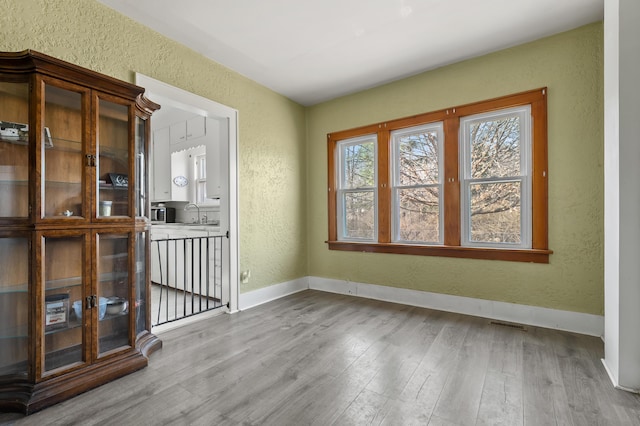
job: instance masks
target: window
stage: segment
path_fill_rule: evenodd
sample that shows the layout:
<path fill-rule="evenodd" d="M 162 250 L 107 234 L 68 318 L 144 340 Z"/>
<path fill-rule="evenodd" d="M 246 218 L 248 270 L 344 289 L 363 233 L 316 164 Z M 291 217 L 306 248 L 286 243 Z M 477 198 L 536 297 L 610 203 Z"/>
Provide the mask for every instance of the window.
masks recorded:
<path fill-rule="evenodd" d="M 531 248 L 531 220 L 530 159 L 531 112 L 530 105 L 465 117 L 461 119 L 462 173 L 461 209 L 462 213 L 462 244 L 466 246 L 475 246 L 523 248 Z"/>
<path fill-rule="evenodd" d="M 377 198 L 376 159 L 376 134 L 345 140 L 339 143 L 338 155 L 339 171 L 338 201 L 339 215 L 339 231 L 342 240 L 367 241 L 375 241 L 377 234 L 376 202 Z"/>
<path fill-rule="evenodd" d="M 195 155 L 195 162 L 194 167 L 195 173 L 195 177 L 196 203 L 201 204 L 206 203 L 207 199 L 206 184 L 206 154 Z"/>
<path fill-rule="evenodd" d="M 532 91 L 330 134 L 328 138 L 329 160 L 329 249 L 359 251 L 521 261 L 547 263 L 549 254 L 547 231 L 547 155 L 546 88 Z"/>
<path fill-rule="evenodd" d="M 397 242 L 435 244 L 442 244 L 443 228 L 442 211 L 442 151 L 443 129 L 442 122 L 408 128 L 391 132 L 392 154 L 392 208 L 393 234 L 392 241 Z"/>

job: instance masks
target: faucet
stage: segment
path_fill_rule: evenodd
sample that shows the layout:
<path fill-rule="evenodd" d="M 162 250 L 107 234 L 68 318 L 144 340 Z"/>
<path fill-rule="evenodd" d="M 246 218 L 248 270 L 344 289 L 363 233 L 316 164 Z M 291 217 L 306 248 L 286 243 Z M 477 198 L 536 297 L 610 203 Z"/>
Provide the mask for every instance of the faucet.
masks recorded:
<path fill-rule="evenodd" d="M 199 207 L 197 204 L 193 203 L 189 203 L 184 207 L 184 211 L 188 211 L 189 207 L 193 206 L 196 207 L 197 211 L 197 220 L 193 223 L 200 222 L 200 212 Z"/>

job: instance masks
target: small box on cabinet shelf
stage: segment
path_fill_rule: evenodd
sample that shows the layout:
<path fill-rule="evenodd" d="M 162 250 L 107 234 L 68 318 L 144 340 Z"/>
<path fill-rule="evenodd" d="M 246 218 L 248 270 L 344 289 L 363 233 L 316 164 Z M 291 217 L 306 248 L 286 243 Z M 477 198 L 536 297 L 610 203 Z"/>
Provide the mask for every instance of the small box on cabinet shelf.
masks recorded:
<path fill-rule="evenodd" d="M 65 293 L 55 294 L 45 297 L 45 331 L 49 331 L 66 328 L 68 327 L 69 313 L 69 295 Z"/>

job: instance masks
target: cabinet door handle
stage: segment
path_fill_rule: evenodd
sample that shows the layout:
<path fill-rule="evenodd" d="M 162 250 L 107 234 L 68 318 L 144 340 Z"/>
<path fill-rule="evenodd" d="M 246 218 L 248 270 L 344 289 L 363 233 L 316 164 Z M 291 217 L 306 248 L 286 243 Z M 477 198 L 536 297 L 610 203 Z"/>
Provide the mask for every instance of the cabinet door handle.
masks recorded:
<path fill-rule="evenodd" d="M 86 309 L 91 309 L 92 305 L 92 300 L 93 300 L 92 296 L 86 296 Z"/>

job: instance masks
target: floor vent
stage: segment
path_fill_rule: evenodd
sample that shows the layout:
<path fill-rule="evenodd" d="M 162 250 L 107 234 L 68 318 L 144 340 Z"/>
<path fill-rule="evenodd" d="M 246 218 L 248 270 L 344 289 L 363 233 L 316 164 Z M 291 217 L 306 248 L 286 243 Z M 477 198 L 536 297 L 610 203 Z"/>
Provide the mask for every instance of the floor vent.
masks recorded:
<path fill-rule="evenodd" d="M 523 325 L 508 323 L 496 321 L 491 321 L 490 324 L 493 325 L 499 326 L 512 328 L 520 330 L 526 332 L 527 330 Z"/>

